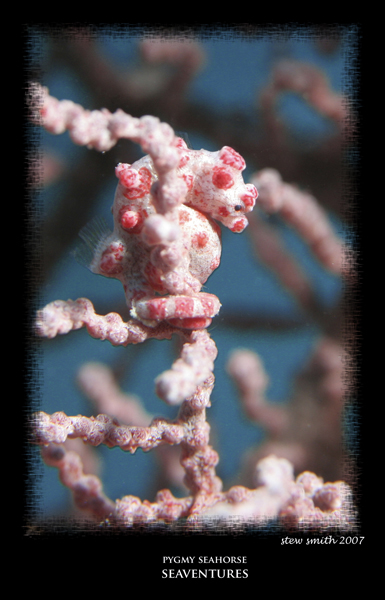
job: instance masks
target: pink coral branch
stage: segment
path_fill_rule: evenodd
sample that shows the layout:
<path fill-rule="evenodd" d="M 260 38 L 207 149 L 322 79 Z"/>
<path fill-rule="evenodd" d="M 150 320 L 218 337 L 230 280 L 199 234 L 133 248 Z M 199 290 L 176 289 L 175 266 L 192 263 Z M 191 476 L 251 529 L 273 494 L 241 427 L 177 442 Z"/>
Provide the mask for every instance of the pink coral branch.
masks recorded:
<path fill-rule="evenodd" d="M 90 362 L 83 365 L 78 372 L 77 377 L 77 382 L 82 391 L 95 406 L 98 414 L 105 413 L 117 418 L 121 423 L 145 426 L 150 424 L 152 417 L 146 410 L 137 397 L 131 394 L 123 393 L 118 386 L 111 369 L 102 363 Z"/>
<path fill-rule="evenodd" d="M 259 259 L 278 279 L 280 284 L 286 288 L 303 307 L 309 308 L 314 301 L 314 294 L 311 284 L 295 258 L 291 256 L 274 229 L 255 213 L 249 217 L 249 227 L 248 231 L 257 255 Z"/>
<path fill-rule="evenodd" d="M 58 424 L 65 429 L 69 422 L 70 435 L 74 437 L 73 425 L 77 418 L 68 418 L 62 412 L 51 416 L 41 413 L 35 420 L 35 442 L 42 444 L 42 458 L 47 465 L 59 468 L 61 482 L 71 490 L 76 506 L 87 512 L 98 521 L 106 520 L 111 524 L 129 527 L 136 523 L 171 522 L 185 516 L 192 526 L 202 526 L 212 519 L 232 524 L 231 518 L 235 516 L 237 525 L 250 522 L 262 523 L 277 516 L 286 527 L 305 527 L 309 529 L 337 526 L 342 529 L 353 529 L 355 518 L 350 489 L 344 482 L 326 483 L 313 473 L 304 472 L 294 480 L 293 468 L 289 461 L 272 455 L 260 460 L 256 466 L 256 488 L 250 489 L 243 486 L 233 486 L 226 492 L 221 492 L 222 482 L 215 474 L 215 466 L 218 460 L 217 452 L 204 443 L 197 447 L 199 436 L 191 435 L 186 438 L 181 462 L 186 470 L 186 483 L 194 495 L 176 499 L 168 489 L 158 491 L 154 502 L 142 501 L 134 496 L 125 496 L 114 503 L 105 496 L 99 478 L 93 475 L 85 475 L 80 457 L 74 452 L 47 441 Z M 93 444 L 98 443 L 102 437 L 99 429 L 94 436 L 89 436 L 86 441 Z M 195 419 L 204 424 L 204 415 L 198 411 L 189 423 L 191 429 Z M 50 428 L 52 433 L 42 440 L 43 431 Z M 85 417 L 80 417 L 82 424 L 80 428 L 84 432 Z M 67 433 L 62 431 L 57 437 L 63 439 Z M 104 420 L 111 425 L 111 419 Z"/>
<path fill-rule="evenodd" d="M 170 370 L 157 377 L 156 382 L 157 395 L 171 404 L 179 404 L 183 399 L 188 398 L 194 394 L 197 386 L 201 384 L 207 379 L 214 369 L 214 362 L 217 355 L 217 349 L 215 344 L 206 330 L 193 331 L 188 337 L 188 341 L 183 346 L 180 357 L 175 361 Z"/>
<path fill-rule="evenodd" d="M 83 464 L 78 454 L 73 451 L 67 451 L 64 446 L 59 446 L 54 444 L 50 444 L 42 447 L 42 458 L 47 465 L 58 468 L 61 482 L 71 490 L 75 504 L 80 509 L 85 511 L 99 521 L 108 517 L 115 510 L 115 503 L 106 497 L 102 490 L 102 484 L 97 476 L 85 474 L 83 470 Z"/>
<path fill-rule="evenodd" d="M 259 194 L 257 201 L 258 207 L 269 214 L 279 213 L 287 223 L 293 227 L 310 247 L 314 254 L 324 267 L 339 275 L 344 273 L 344 254 L 346 250 L 344 245 L 334 232 L 324 211 L 313 196 L 300 190 L 294 186 L 283 182 L 279 173 L 273 169 L 264 169 L 253 176 L 253 183 L 258 186 Z"/>
<path fill-rule="evenodd" d="M 83 365 L 79 370 L 77 376 L 77 382 L 81 390 L 95 408 L 95 414 L 107 414 L 117 419 L 121 424 L 143 426 L 150 426 L 154 416 L 148 413 L 142 401 L 135 395 L 123 392 L 117 382 L 112 369 L 101 363 L 90 362 Z M 160 467 L 157 478 L 169 482 L 183 490 L 183 480 L 184 472 L 179 460 L 180 453 L 178 446 L 160 445 L 156 449 L 156 458 Z"/>
<path fill-rule="evenodd" d="M 91 336 L 103 340 L 107 340 L 114 345 L 124 345 L 140 343 L 150 338 L 163 339 L 170 339 L 173 333 L 185 336 L 186 342 L 183 346 L 180 357 L 176 360 L 171 369 L 158 376 L 156 383 L 156 387 L 159 397 L 169 404 L 179 404 L 194 393 L 198 385 L 202 384 L 213 371 L 217 350 L 216 346 L 205 329 L 185 333 L 180 329 L 163 323 L 155 327 L 148 327 L 136 320 L 131 320 L 125 323 L 117 313 L 110 313 L 105 316 L 97 315 L 91 302 L 87 299 L 82 298 L 75 301 L 54 301 L 38 312 L 37 319 L 37 332 L 40 336 L 52 338 L 59 334 L 65 334 L 71 331 L 85 327 Z"/>
<path fill-rule="evenodd" d="M 172 493 L 167 489 L 158 492 L 156 496 L 155 502 L 152 503 L 146 500 L 142 501 L 137 497 L 131 495 L 125 496 L 121 499 L 116 501 L 116 509 L 113 518 L 116 523 L 125 527 L 129 527 L 136 523 L 163 522 L 168 523 L 189 515 L 193 499 L 191 496 L 181 499 L 174 497 Z"/>
<path fill-rule="evenodd" d="M 279 406 L 271 404 L 264 395 L 268 380 L 258 355 L 250 350 L 239 349 L 232 352 L 229 358 L 227 369 L 236 384 L 242 405 L 248 416 L 265 429 L 268 435 L 267 439 L 254 451 L 249 452 L 245 462 L 244 476 L 247 481 L 254 485 L 255 481 L 255 465 L 261 457 L 272 454 L 286 458 L 292 463 L 297 474 L 307 467 L 335 478 L 342 476 L 341 468 L 344 461 L 344 449 L 340 442 L 341 422 L 344 397 L 343 369 L 346 353 L 338 343 L 328 338 L 321 338 L 317 343 L 304 369 L 299 373 L 289 404 Z"/>
<path fill-rule="evenodd" d="M 261 102 L 266 108 L 271 106 L 280 92 L 286 91 L 290 91 L 300 95 L 312 106 L 319 112 L 326 117 L 340 124 L 346 119 L 349 113 L 345 98 L 341 95 L 333 91 L 330 87 L 329 81 L 321 71 L 312 65 L 292 60 L 281 60 L 274 68 L 271 81 L 269 85 L 264 91 L 261 98 Z"/>
<path fill-rule="evenodd" d="M 193 398 L 183 403 L 176 421 L 172 422 L 161 418 L 154 419 L 149 427 L 129 426 L 119 425 L 117 421 L 106 415 L 88 418 L 83 416 L 69 417 L 60 411 L 51 415 L 41 412 L 34 415 L 32 426 L 34 443 L 44 446 L 64 443 L 67 438 L 80 438 L 87 443 L 96 446 L 102 443 L 110 447 L 117 446 L 132 453 L 138 448 L 147 451 L 153 449 L 162 444 L 180 444 L 182 450 L 181 463 L 185 470 L 185 482 L 195 498 L 187 503 L 191 514 L 201 513 L 203 509 L 213 504 L 217 499 L 222 487 L 222 483 L 215 473 L 215 467 L 218 461 L 218 454 L 208 445 L 210 428 L 206 420 L 206 408 L 209 404 L 214 381 L 212 374 L 202 386 L 198 386 Z M 132 500 L 127 509 L 127 500 L 119 505 L 120 518 L 124 518 L 121 511 L 126 510 L 132 514 Z M 142 502 L 134 501 L 135 508 L 139 507 L 140 517 L 143 518 Z M 180 500 L 179 507 L 184 504 Z M 148 507 L 148 502 L 143 505 Z"/>
<path fill-rule="evenodd" d="M 349 529 L 354 528 L 355 518 L 355 512 L 353 508 L 351 490 L 345 482 L 324 483 L 323 479 L 310 472 L 305 472 L 298 476 L 289 498 L 279 511 L 280 520 L 288 528 L 299 528 L 314 529 L 332 527 L 337 527 L 341 529 Z"/>
<path fill-rule="evenodd" d="M 136 320 L 129 320 L 126 324 L 117 313 L 110 313 L 104 316 L 96 314 L 92 302 L 84 297 L 74 301 L 70 300 L 66 301 L 58 300 L 50 303 L 38 312 L 37 316 L 36 329 L 39 336 L 49 338 L 85 327 L 90 335 L 95 338 L 108 341 L 114 345 L 124 345 L 140 343 L 149 338 L 169 339 L 175 330 L 171 325 L 162 324 L 155 328 L 148 327 Z"/>
<path fill-rule="evenodd" d="M 257 354 L 246 349 L 239 349 L 232 352 L 227 363 L 227 371 L 233 379 L 236 384 L 239 391 L 242 405 L 245 412 L 250 419 L 264 427 L 271 435 L 276 436 L 280 434 L 287 429 L 288 422 L 286 410 L 281 407 L 272 405 L 267 402 L 265 396 L 265 390 L 268 385 L 268 378 L 260 359 Z"/>
<path fill-rule="evenodd" d="M 150 116 L 135 118 L 121 110 L 112 113 L 106 109 L 89 111 L 70 100 L 59 100 L 49 95 L 48 89 L 37 83 L 31 83 L 29 89 L 31 116 L 32 120 L 54 134 L 59 134 L 69 131 L 72 140 L 77 144 L 103 152 L 108 151 L 122 138 L 130 139 L 140 144 L 145 152 L 151 156 L 159 173 L 165 173 L 177 167 L 179 160 L 179 152 L 176 146 L 177 140 L 171 127 L 165 123 L 161 123 L 158 118 Z"/>
<path fill-rule="evenodd" d="M 216 499 L 212 506 L 206 508 L 202 516 L 196 519 L 197 524 L 203 524 L 206 520 L 223 521 L 233 527 L 245 523 L 261 524 L 276 517 L 286 528 L 297 527 L 316 529 L 333 526 L 343 529 L 353 529 L 355 522 L 355 514 L 352 504 L 350 488 L 344 482 L 324 483 L 323 479 L 310 472 L 304 472 L 295 479 L 293 473 L 293 467 L 288 460 L 271 455 L 259 460 L 256 466 L 257 480 L 255 489 L 249 489 L 243 486 L 234 486 L 224 493 L 216 495 Z"/>
<path fill-rule="evenodd" d="M 51 415 L 39 411 L 34 417 L 34 434 L 36 443 L 43 444 L 53 443 L 58 444 L 64 443 L 66 439 L 80 438 L 84 441 L 94 446 L 104 444 L 109 447 L 119 447 L 134 454 L 138 447 L 147 452 L 162 443 L 176 444 L 180 443 L 184 436 L 183 427 L 177 423 L 172 423 L 162 418 L 154 419 L 149 427 L 119 425 L 118 421 L 107 415 L 102 414 L 95 417 L 74 416 L 70 418 L 62 412 L 58 412 Z"/>
<path fill-rule="evenodd" d="M 160 418 L 154 418 L 149 426 L 136 426 L 120 425 L 116 419 L 104 414 L 93 417 L 75 416 L 69 417 L 62 412 L 58 412 L 51 415 L 41 412 L 35 413 L 33 421 L 33 432 L 35 444 L 45 445 L 50 443 L 61 444 L 69 438 L 79 438 L 95 447 L 103 443 L 109 447 L 118 447 L 134 453 L 138 447 L 147 451 L 163 443 L 172 444 L 183 444 L 190 456 L 207 448 L 209 437 L 209 426 L 206 421 L 205 414 L 205 409 L 208 405 L 215 378 L 211 375 L 202 386 L 197 386 L 194 396 L 190 401 L 185 401 L 176 422 Z"/>
<path fill-rule="evenodd" d="M 172 39 L 152 37 L 151 38 L 143 39 L 140 44 L 140 52 L 145 61 L 150 64 L 169 64 L 174 65 L 177 69 L 175 74 L 167 85 L 169 92 L 181 93 L 192 79 L 204 63 L 205 55 L 203 48 L 199 43 L 192 39 Z"/>

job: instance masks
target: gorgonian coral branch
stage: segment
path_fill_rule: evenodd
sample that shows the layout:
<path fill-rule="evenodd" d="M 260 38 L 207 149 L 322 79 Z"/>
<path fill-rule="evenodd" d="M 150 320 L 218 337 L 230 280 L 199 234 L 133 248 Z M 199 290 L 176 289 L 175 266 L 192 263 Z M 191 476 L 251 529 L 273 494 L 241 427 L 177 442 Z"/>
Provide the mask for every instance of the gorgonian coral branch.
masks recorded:
<path fill-rule="evenodd" d="M 151 450 L 162 443 L 176 444 L 180 443 L 184 435 L 182 426 L 163 419 L 155 419 L 148 427 L 121 425 L 114 419 L 104 414 L 93 417 L 77 416 L 69 417 L 62 412 L 58 412 L 50 415 L 43 412 L 35 413 L 34 422 L 34 433 L 36 443 L 43 444 L 53 443 L 58 444 L 64 443 L 68 439 L 81 438 L 84 442 L 96 446 L 103 444 L 111 448 L 117 446 L 126 451 L 134 452 L 139 448 L 145 451 Z"/>
<path fill-rule="evenodd" d="M 170 370 L 166 371 L 156 379 L 156 389 L 159 396 L 171 404 L 179 404 L 184 398 L 188 398 L 193 395 L 197 386 L 205 381 L 213 371 L 215 358 L 217 357 L 217 350 L 215 342 L 212 340 L 206 330 L 198 330 L 185 335 L 189 340 L 183 345 L 180 357 L 174 362 Z"/>
<path fill-rule="evenodd" d="M 176 147 L 174 132 L 168 124 L 160 122 L 159 118 L 148 116 L 137 118 L 133 117 L 119 110 L 112 114 L 108 109 L 96 110 L 86 110 L 80 105 L 68 100 L 59 100 L 49 95 L 48 89 L 34 82 L 29 85 L 31 116 L 35 123 L 41 125 L 49 132 L 57 135 L 68 131 L 74 143 L 101 151 L 108 151 L 122 138 L 130 139 L 142 145 L 144 151 L 151 156 L 159 171 L 165 173 L 175 168 L 179 161 L 179 153 Z"/>
<path fill-rule="evenodd" d="M 296 259 L 289 252 L 283 241 L 274 228 L 270 225 L 262 218 L 254 212 L 249 219 L 249 227 L 248 231 L 253 245 L 259 260 L 269 269 L 271 273 L 275 274 L 280 284 L 286 288 L 303 307 L 307 308 L 314 304 L 314 292 L 308 278 Z"/>
<path fill-rule="evenodd" d="M 57 468 L 59 472 L 59 477 L 61 481 L 72 493 L 75 505 L 79 508 L 98 521 L 102 521 L 115 511 L 115 503 L 105 496 L 102 489 L 102 484 L 99 478 L 95 475 L 85 474 L 83 464 L 79 455 L 73 451 L 69 451 L 63 446 L 52 443 L 42 447 L 41 451 L 42 457 L 46 465 Z"/>
<path fill-rule="evenodd" d="M 114 345 L 124 345 L 140 343 L 149 338 L 169 339 L 175 330 L 172 326 L 163 323 L 156 328 L 151 328 L 134 319 L 124 322 L 118 314 L 113 312 L 106 315 L 96 315 L 92 302 L 84 297 L 74 301 L 70 300 L 66 301 L 59 300 L 51 302 L 37 312 L 36 328 L 37 334 L 42 337 L 52 338 L 86 326 L 88 332 L 92 337 L 103 340 L 107 340 Z"/>
<path fill-rule="evenodd" d="M 82 392 L 92 404 L 98 414 L 104 413 L 116 417 L 121 423 L 148 426 L 153 418 L 147 411 L 140 400 L 136 395 L 125 393 L 119 387 L 115 377 L 111 368 L 104 364 L 99 362 L 89 362 L 82 365 L 77 374 L 76 382 Z"/>
<path fill-rule="evenodd" d="M 292 185 L 283 182 L 279 173 L 273 169 L 264 169 L 254 175 L 252 179 L 259 191 L 258 202 L 258 207 L 268 214 L 279 214 L 288 224 L 294 228 L 309 246 L 316 257 L 324 267 L 336 274 L 340 275 L 344 273 L 344 254 L 346 250 L 345 246 L 333 230 L 325 212 L 314 197 Z"/>
<path fill-rule="evenodd" d="M 95 338 L 108 341 L 114 345 L 124 345 L 141 343 L 151 338 L 162 339 L 170 339 L 175 332 L 185 340 L 180 356 L 174 363 L 170 369 L 157 377 L 156 382 L 156 389 L 159 397 L 169 404 L 179 404 L 186 398 L 195 393 L 196 387 L 204 382 L 213 370 L 217 351 L 216 345 L 206 330 L 189 331 L 174 327 L 166 323 L 162 323 L 155 327 L 147 327 L 139 321 L 132 319 L 125 323 L 117 313 L 110 313 L 104 316 L 95 314 L 93 304 L 87 299 L 81 298 L 75 301 L 55 301 L 38 311 L 36 328 L 38 335 L 49 338 L 85 327 L 90 335 Z"/>
<path fill-rule="evenodd" d="M 234 527 L 247 523 L 260 524 L 277 517 L 283 525 L 289 528 L 317 529 L 324 526 L 350 530 L 354 525 L 354 515 L 350 489 L 343 482 L 325 483 L 313 473 L 305 472 L 294 479 L 290 462 L 270 455 L 257 464 L 259 478 L 256 489 L 249 489 L 242 486 L 233 486 L 226 492 L 217 491 L 213 493 L 177 498 L 167 489 L 161 490 L 157 493 L 154 502 L 142 501 L 137 497 L 131 495 L 125 496 L 114 503 L 105 496 L 98 478 L 83 474 L 81 463 L 75 453 L 66 451 L 63 447 L 50 445 L 42 450 L 45 463 L 57 467 L 63 484 L 70 488 L 74 496 L 74 501 L 79 508 L 86 510 L 98 520 L 106 520 L 111 525 L 129 527 L 136 523 L 171 522 L 187 516 L 188 525 L 201 527 L 208 523 L 213 522 L 219 525 L 227 523 Z"/>
<path fill-rule="evenodd" d="M 210 428 L 206 420 L 206 408 L 210 402 L 210 397 L 214 382 L 212 374 L 202 386 L 198 386 L 193 397 L 184 402 L 175 421 L 159 418 L 154 419 L 148 427 L 119 425 L 116 420 L 106 415 L 88 418 L 83 416 L 69 417 L 62 412 L 51 415 L 41 412 L 35 414 L 32 422 L 33 442 L 45 447 L 51 444 L 62 444 L 69 438 L 80 438 L 87 443 L 96 446 L 102 443 L 110 447 L 117 446 L 132 453 L 138 448 L 147 451 L 153 449 L 161 444 L 180 444 L 182 449 L 181 462 L 185 470 L 185 483 L 194 495 L 194 501 L 189 505 L 192 513 L 200 512 L 203 505 L 212 504 L 223 484 L 215 474 L 215 466 L 218 461 L 218 454 L 208 445 Z"/>
<path fill-rule="evenodd" d="M 260 101 L 265 109 L 272 110 L 273 105 L 276 101 L 279 94 L 286 91 L 293 92 L 301 96 L 322 115 L 332 120 L 341 126 L 349 116 L 349 112 L 346 100 L 344 96 L 333 91 L 328 80 L 321 70 L 307 63 L 293 60 L 281 60 L 275 65 L 269 85 L 263 91 Z"/>
<path fill-rule="evenodd" d="M 227 371 L 234 381 L 238 388 L 243 409 L 247 415 L 251 420 L 260 424 L 272 435 L 276 436 L 283 432 L 287 426 L 287 416 L 284 409 L 278 406 L 274 406 L 268 403 L 265 397 L 265 390 L 269 383 L 268 378 L 260 359 L 257 354 L 246 349 L 237 349 L 232 352 L 227 363 Z"/>

